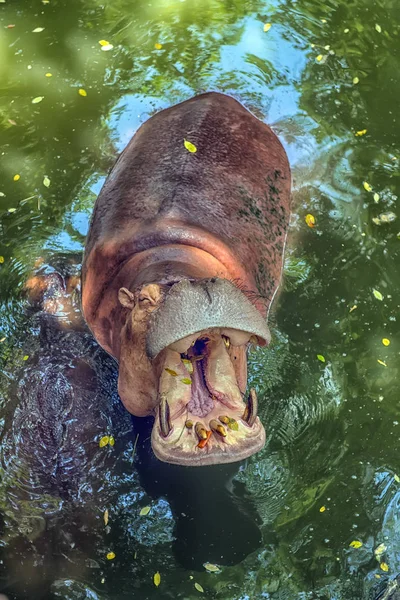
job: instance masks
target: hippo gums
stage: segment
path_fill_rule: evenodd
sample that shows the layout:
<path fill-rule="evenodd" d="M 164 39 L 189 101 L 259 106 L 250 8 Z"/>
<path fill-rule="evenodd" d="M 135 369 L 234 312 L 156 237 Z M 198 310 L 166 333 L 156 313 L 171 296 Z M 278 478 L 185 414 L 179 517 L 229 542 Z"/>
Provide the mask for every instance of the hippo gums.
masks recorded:
<path fill-rule="evenodd" d="M 86 245 L 82 277 L 82 305 L 85 318 L 99 344 L 119 361 L 118 390 L 123 403 L 129 412 L 137 416 L 156 415 L 151 438 L 154 452 L 161 461 L 190 466 L 234 462 L 245 458 L 261 449 L 265 442 L 265 431 L 257 415 L 257 398 L 254 390 L 243 401 L 247 384 L 247 349 L 250 344 L 266 345 L 271 341 L 266 319 L 280 281 L 290 206 L 290 169 L 285 151 L 274 132 L 231 97 L 217 93 L 206 93 L 159 112 L 141 126 L 115 164 L 96 201 Z"/>

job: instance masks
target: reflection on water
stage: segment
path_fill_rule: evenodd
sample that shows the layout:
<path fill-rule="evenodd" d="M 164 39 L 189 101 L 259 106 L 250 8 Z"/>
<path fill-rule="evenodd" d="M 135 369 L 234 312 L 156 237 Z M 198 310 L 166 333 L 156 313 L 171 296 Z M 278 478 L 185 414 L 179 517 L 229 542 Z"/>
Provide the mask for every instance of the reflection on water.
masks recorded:
<path fill-rule="evenodd" d="M 394 598 L 399 563 L 398 508 L 400 490 L 398 373 L 399 251 L 397 208 L 399 189 L 399 6 L 395 0 L 330 0 L 284 0 L 225 3 L 219 0 L 161 1 L 156 5 L 119 0 L 109 3 L 52 0 L 41 4 L 0 2 L 1 145 L 0 212 L 0 354 L 1 481 L 0 492 L 0 590 L 10 598 L 155 598 L 196 598 L 198 582 L 208 597 L 225 599 L 371 599 L 381 592 Z M 74 304 L 60 327 L 23 299 L 21 291 L 32 270 L 57 271 L 67 278 L 77 271 L 94 200 L 110 167 L 137 127 L 156 111 L 210 88 L 235 95 L 259 117 L 272 124 L 287 149 L 293 172 L 294 203 L 284 285 L 271 319 L 274 345 L 251 355 L 250 378 L 259 393 L 268 438 L 265 449 L 246 463 L 196 472 L 160 465 L 149 452 L 147 422 L 133 423 L 120 406 L 115 387 L 115 363 L 98 349 L 82 325 L 65 326 L 78 309 L 72 296 L 65 301 Z M 116 446 L 99 449 L 99 438 L 112 433 Z M 202 565 L 208 561 L 221 566 L 221 573 L 206 573 Z M 377 216 L 393 211 L 395 220 L 377 225 Z M 317 226 L 311 230 L 304 221 L 306 214 L 314 214 Z M 99 39 L 112 43 L 114 49 L 102 52 Z M 162 574 L 160 588 L 153 586 L 154 572 Z M 55 396 L 50 409 L 44 399 L 49 392 Z M 139 516 L 144 506 L 151 507 L 148 516 Z M 384 543 L 385 551 L 377 558 L 376 549 Z M 392 592 L 383 592 L 391 579 Z M 363 546 L 349 547 L 355 539 Z"/>

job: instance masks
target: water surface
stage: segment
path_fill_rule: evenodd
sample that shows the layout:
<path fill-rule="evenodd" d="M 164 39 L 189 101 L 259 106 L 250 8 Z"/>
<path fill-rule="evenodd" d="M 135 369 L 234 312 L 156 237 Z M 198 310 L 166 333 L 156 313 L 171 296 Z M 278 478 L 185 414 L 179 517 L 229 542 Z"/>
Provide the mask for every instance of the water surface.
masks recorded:
<path fill-rule="evenodd" d="M 164 0 L 155 2 L 52 0 L 11 2 L 0 2 L 1 159 L 0 196 L 0 324 L 2 456 L 0 494 L 0 590 L 11 598 L 38 600 L 42 598 L 214 598 L 238 600 L 368 599 L 400 570 L 398 507 L 400 500 L 399 328 L 398 323 L 400 225 L 397 219 L 399 186 L 400 8 L 396 0 L 280 0 Z M 109 169 L 138 126 L 160 109 L 210 89 L 230 93 L 275 129 L 287 151 L 293 170 L 293 215 L 282 291 L 271 314 L 272 346 L 251 355 L 250 380 L 259 393 L 267 436 L 266 449 L 243 464 L 193 472 L 161 465 L 149 455 L 147 422 L 133 423 L 120 408 L 115 389 L 115 367 L 85 333 L 62 332 L 48 339 L 38 334 L 43 325 L 28 312 L 21 288 L 40 262 L 77 274 L 93 204 Z M 43 351 L 43 343 L 62 356 L 60 371 L 53 383 L 56 390 L 75 354 L 84 357 L 88 382 L 98 363 L 104 364 L 97 403 L 88 404 L 88 410 L 71 418 L 70 451 L 79 457 L 59 465 L 59 476 L 49 482 L 52 456 L 31 411 L 29 390 L 40 389 L 39 371 L 47 369 L 53 353 Z M 116 446 L 99 449 L 98 440 L 113 433 Z M 202 564 L 208 561 L 222 566 L 219 573 L 207 573 Z M 153 574 L 160 571 L 161 585 L 154 587 Z M 310 228 L 304 219 L 311 213 L 316 227 Z M 107 41 L 114 48 L 104 51 L 99 40 Z M 62 405 L 48 419 L 65 414 Z M 110 512 L 107 528 L 102 520 L 106 508 Z M 144 506 L 152 507 L 148 516 L 139 516 Z M 374 552 L 383 543 L 385 552 Z"/>

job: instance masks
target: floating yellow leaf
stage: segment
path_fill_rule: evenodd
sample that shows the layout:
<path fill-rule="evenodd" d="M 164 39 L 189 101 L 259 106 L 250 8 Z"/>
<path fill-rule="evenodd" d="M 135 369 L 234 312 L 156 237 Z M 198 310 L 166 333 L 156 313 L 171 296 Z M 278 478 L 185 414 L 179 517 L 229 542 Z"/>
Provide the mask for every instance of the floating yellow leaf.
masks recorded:
<path fill-rule="evenodd" d="M 348 34 L 347 33 L 351 30 L 348 28 L 347 28 L 345 30 L 344 28 L 344 33 Z"/>
<path fill-rule="evenodd" d="M 400 478 L 396 473 L 394 476 L 394 480 L 398 483 L 400 483 Z M 5 339 L 4 337 L 3 340 Z"/>
<path fill-rule="evenodd" d="M 264 23 L 263 30 L 264 32 L 268 32 L 271 29 L 272 25 L 271 23 L 266 23 L 265 25 Z"/>
<path fill-rule="evenodd" d="M 387 338 L 383 338 L 382 340 L 382 344 L 385 346 L 389 346 L 390 344 L 390 340 Z"/>
<path fill-rule="evenodd" d="M 14 213 L 16 210 L 16 208 L 9 208 L 8 211 L 10 213 Z"/>
<path fill-rule="evenodd" d="M 185 367 L 190 374 L 192 374 L 194 369 L 193 370 L 193 365 L 191 361 L 187 359 L 182 359 L 182 361 Z"/>
<path fill-rule="evenodd" d="M 350 308 L 349 313 L 350 313 L 357 309 L 357 305 L 354 305 Z"/>
<path fill-rule="evenodd" d="M 381 223 L 388 223 L 393 222 L 397 218 L 395 213 L 390 211 L 386 213 L 381 213 L 379 216 Z"/>
<path fill-rule="evenodd" d="M 367 129 L 362 129 L 364 130 L 360 130 L 355 133 L 355 136 L 359 137 L 365 135 L 367 133 Z"/>
<path fill-rule="evenodd" d="M 374 289 L 373 290 L 373 294 L 375 298 L 381 301 L 383 301 L 384 297 L 378 290 Z"/>
<path fill-rule="evenodd" d="M 106 526 L 107 526 L 109 521 L 109 512 L 107 508 L 104 513 L 103 517 L 105 525 Z"/>
<path fill-rule="evenodd" d="M 318 62 L 322 61 L 323 57 L 323 55 L 321 54 L 317 56 L 316 59 Z"/>
<path fill-rule="evenodd" d="M 380 197 L 378 193 L 374 193 L 373 198 L 375 203 L 378 203 L 380 198 Z"/>
<path fill-rule="evenodd" d="M 18 181 L 20 179 L 20 175 L 19 174 L 15 174 L 17 175 L 14 175 L 13 179 L 14 181 Z"/>
<path fill-rule="evenodd" d="M 29 355 L 25 355 L 23 358 L 24 362 L 25 361 L 29 359 Z"/>
<path fill-rule="evenodd" d="M 378 579 L 382 578 L 381 577 L 381 575 L 379 574 L 375 574 L 375 578 Z"/>
<path fill-rule="evenodd" d="M 228 423 L 228 427 L 232 430 L 234 431 L 238 431 L 239 429 L 238 423 L 235 419 L 231 418 L 230 418 Z"/>
<path fill-rule="evenodd" d="M 4 258 L 3 256 L 0 256 L 0 264 L 3 264 L 5 259 Z"/>
<path fill-rule="evenodd" d="M 194 585 L 194 586 L 198 592 L 204 593 L 204 589 L 203 588 L 200 584 L 196 582 Z"/>
<path fill-rule="evenodd" d="M 326 507 L 325 506 L 321 506 L 319 510 L 319 512 L 323 513 L 324 512 L 326 511 Z"/>
<path fill-rule="evenodd" d="M 112 560 L 116 557 L 115 553 L 111 551 L 112 552 L 107 553 L 106 557 L 108 560 Z"/>
<path fill-rule="evenodd" d="M 41 102 L 44 98 L 43 96 L 37 96 L 39 97 L 35 97 L 32 101 L 33 104 L 36 104 Z"/>
<path fill-rule="evenodd" d="M 109 443 L 109 436 L 104 436 L 100 439 L 99 443 L 99 447 L 101 448 L 107 446 Z"/>
<path fill-rule="evenodd" d="M 109 439 L 109 444 L 112 448 L 115 444 L 115 438 L 112 436 L 110 436 Z"/>
<path fill-rule="evenodd" d="M 322 23 L 327 23 L 327 20 L 323 18 L 321 20 Z"/>
<path fill-rule="evenodd" d="M 191 385 L 192 383 L 191 379 L 189 378 L 182 378 L 180 381 L 185 384 L 187 385 Z"/>
<path fill-rule="evenodd" d="M 106 40 L 99 40 L 99 42 L 97 42 L 101 45 L 99 46 L 106 46 L 110 43 Z"/>
<path fill-rule="evenodd" d="M 49 78 L 53 76 L 52 73 L 48 72 L 44 75 Z"/>
<path fill-rule="evenodd" d="M 187 150 L 191 153 L 195 153 L 197 152 L 197 148 L 194 144 L 189 141 L 185 139 L 184 140 L 184 145 Z"/>
<path fill-rule="evenodd" d="M 31 32 L 35 33 L 39 33 L 41 32 L 46 28 L 42 27 L 38 27 L 36 28 Z"/>
<path fill-rule="evenodd" d="M 359 83 L 359 79 L 358 77 L 354 77 L 353 80 L 353 84 L 355 84 L 355 85 Z"/>
<path fill-rule="evenodd" d="M 366 191 L 371 192 L 372 190 L 372 189 L 371 185 L 367 182 L 363 182 L 363 186 Z"/>
<path fill-rule="evenodd" d="M 353 540 L 349 545 L 351 547 L 357 549 L 359 548 L 363 545 L 361 541 L 357 540 Z"/>
<path fill-rule="evenodd" d="M 209 572 L 215 573 L 220 571 L 221 570 L 217 565 L 210 563 L 204 563 L 204 568 Z"/>
<path fill-rule="evenodd" d="M 46 175 L 43 180 L 43 182 L 44 186 L 48 188 L 49 187 L 51 182 L 50 181 L 50 180 Z"/>
<path fill-rule="evenodd" d="M 0 343 L 3 343 L 6 339 L 5 335 L 4 338 L 3 336 L 0 340 Z"/>
<path fill-rule="evenodd" d="M 172 376 L 174 376 L 174 377 L 178 375 L 177 372 L 169 368 L 165 368 L 165 371 Z"/>
<path fill-rule="evenodd" d="M 383 543 L 377 546 L 377 547 L 374 551 L 375 556 L 378 561 L 380 561 L 381 558 L 384 553 L 386 552 L 387 548 L 385 544 Z"/>
<path fill-rule="evenodd" d="M 151 509 L 151 507 L 149 506 L 144 506 L 140 511 L 139 515 L 142 516 L 147 516 L 149 513 Z"/>
<path fill-rule="evenodd" d="M 322 362 L 325 363 L 326 361 L 324 356 L 320 354 L 317 354 L 317 359 Z"/>
<path fill-rule="evenodd" d="M 375 30 L 379 33 L 381 33 L 382 30 L 380 25 L 379 24 L 375 24 Z"/>
<path fill-rule="evenodd" d="M 388 572 L 389 571 L 389 567 L 387 563 L 383 562 L 381 562 L 380 565 L 381 570 L 385 572 Z"/>
<path fill-rule="evenodd" d="M 108 51 L 112 50 L 115 47 L 111 44 L 109 44 L 101 46 L 101 50 L 105 52 Z"/>
<path fill-rule="evenodd" d="M 88 96 L 87 95 L 87 93 L 85 89 L 80 88 L 78 91 L 79 95 L 83 96 L 84 97 Z"/>
<path fill-rule="evenodd" d="M 379 359 L 377 359 L 377 362 L 381 365 L 385 367 L 387 367 L 387 366 L 386 362 Z"/>
<path fill-rule="evenodd" d="M 102 578 L 101 580 L 101 584 L 104 584 L 105 582 L 105 578 Z"/>
<path fill-rule="evenodd" d="M 154 574 L 153 579 L 154 584 L 157 588 L 160 584 L 161 580 L 161 576 L 159 572 L 158 571 Z"/>
<path fill-rule="evenodd" d="M 162 44 L 157 42 L 158 43 L 155 43 L 154 47 L 156 48 L 154 49 L 160 50 L 162 48 Z"/>
<path fill-rule="evenodd" d="M 314 228 L 315 226 L 315 217 L 311 214 L 307 214 L 305 218 L 305 220 L 306 224 L 311 228 Z"/>

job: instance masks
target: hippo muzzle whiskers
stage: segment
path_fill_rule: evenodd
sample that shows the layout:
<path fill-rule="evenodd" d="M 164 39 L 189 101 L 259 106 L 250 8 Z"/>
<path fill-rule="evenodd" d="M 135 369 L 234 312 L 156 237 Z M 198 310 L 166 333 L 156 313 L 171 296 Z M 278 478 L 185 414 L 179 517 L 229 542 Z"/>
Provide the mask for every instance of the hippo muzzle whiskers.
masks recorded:
<path fill-rule="evenodd" d="M 290 212 L 290 169 L 285 151 L 274 132 L 231 97 L 213 92 L 203 94 L 156 114 L 141 126 L 117 161 L 98 196 L 88 235 L 82 271 L 82 305 L 84 316 L 96 339 L 119 363 L 118 392 L 127 410 L 137 416 L 155 415 L 151 446 L 159 460 L 181 465 L 198 466 L 238 461 L 253 455 L 265 445 L 265 431 L 257 414 L 258 403 L 255 391 L 251 389 L 247 404 L 242 400 L 247 388 L 247 350 L 250 345 L 268 346 L 271 338 L 266 319 L 281 279 L 282 263 Z M 198 151 L 191 155 L 184 143 L 189 131 Z"/>

